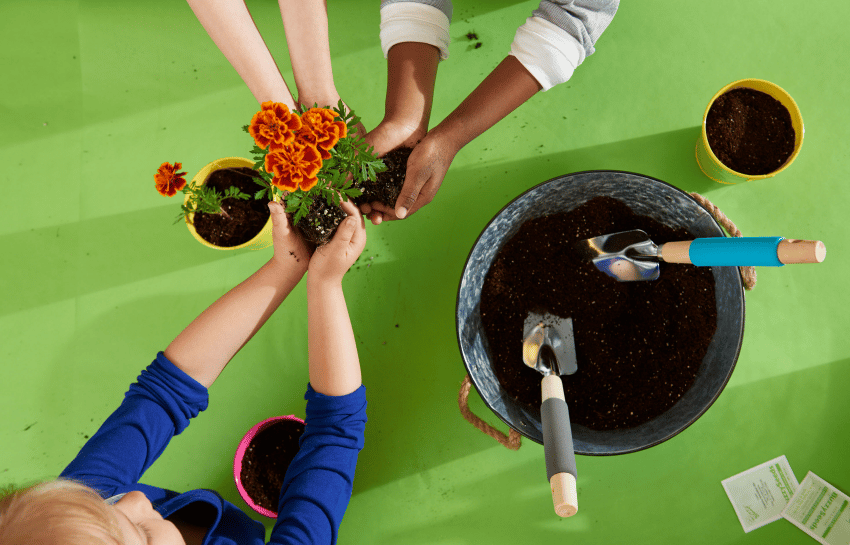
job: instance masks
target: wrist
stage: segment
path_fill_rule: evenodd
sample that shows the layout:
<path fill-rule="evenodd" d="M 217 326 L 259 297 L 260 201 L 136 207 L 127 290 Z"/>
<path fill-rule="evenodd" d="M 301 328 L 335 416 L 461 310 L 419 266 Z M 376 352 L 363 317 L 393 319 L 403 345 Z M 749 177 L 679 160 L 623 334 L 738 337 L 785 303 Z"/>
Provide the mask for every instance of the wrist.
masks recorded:
<path fill-rule="evenodd" d="M 337 289 L 341 289 L 341 284 L 342 278 L 332 275 L 324 274 L 320 272 L 312 271 L 308 269 L 307 280 L 307 290 L 322 293 Z"/>
<path fill-rule="evenodd" d="M 289 254 L 287 251 L 286 255 L 280 256 L 276 254 L 272 257 L 266 265 L 266 267 L 270 268 L 281 281 L 294 280 L 296 284 L 306 274 L 308 267 L 309 259 L 306 259 L 294 252 Z"/>
<path fill-rule="evenodd" d="M 334 86 L 321 89 L 312 89 L 309 91 L 301 92 L 299 89 L 298 103 L 306 109 L 312 108 L 316 104 L 319 108 L 326 107 L 336 107 L 341 97 Z"/>
<path fill-rule="evenodd" d="M 455 122 L 451 119 L 447 118 L 437 126 L 430 130 L 426 135 L 426 139 L 437 145 L 438 147 L 451 153 L 452 157 L 458 153 L 466 144 L 474 138 L 474 136 L 467 140 L 464 135 L 462 123 Z"/>

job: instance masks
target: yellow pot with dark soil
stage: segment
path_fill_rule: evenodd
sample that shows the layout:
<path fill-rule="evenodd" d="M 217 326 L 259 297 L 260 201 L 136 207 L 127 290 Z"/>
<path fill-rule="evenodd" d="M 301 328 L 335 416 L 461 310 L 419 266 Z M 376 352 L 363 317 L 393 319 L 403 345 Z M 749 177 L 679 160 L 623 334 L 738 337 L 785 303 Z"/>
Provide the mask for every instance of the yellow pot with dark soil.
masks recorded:
<path fill-rule="evenodd" d="M 730 184 L 773 177 L 787 168 L 799 154 L 804 136 L 803 120 L 797 104 L 784 89 L 768 81 L 757 79 L 743 79 L 728 84 L 715 94 L 707 106 L 703 119 L 701 134 L 696 146 L 696 160 L 703 173 L 719 183 Z"/>
<path fill-rule="evenodd" d="M 205 185 L 214 187 L 221 195 L 232 185 L 248 196 L 248 199 L 227 198 L 222 201 L 219 213 L 191 212 L 186 217 L 187 227 L 192 235 L 205 246 L 221 250 L 252 249 L 261 249 L 272 245 L 272 223 L 266 199 L 255 199 L 254 195 L 264 187 L 253 180 L 253 161 L 243 158 L 229 157 L 215 160 L 204 167 L 195 175 L 191 183 L 196 186 Z M 185 195 L 184 204 L 190 206 L 190 195 Z"/>

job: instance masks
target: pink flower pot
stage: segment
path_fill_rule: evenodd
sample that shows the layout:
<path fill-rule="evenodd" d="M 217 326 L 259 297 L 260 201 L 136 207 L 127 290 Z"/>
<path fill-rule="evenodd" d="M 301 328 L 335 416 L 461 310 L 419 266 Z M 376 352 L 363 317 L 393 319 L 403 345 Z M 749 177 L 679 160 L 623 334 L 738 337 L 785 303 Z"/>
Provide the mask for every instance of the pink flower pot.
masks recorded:
<path fill-rule="evenodd" d="M 305 421 L 293 415 L 286 415 L 269 418 L 258 423 L 251 428 L 245 435 L 240 442 L 235 454 L 233 467 L 236 486 L 240 495 L 247 504 L 259 514 L 272 518 L 277 518 L 277 513 L 256 504 L 245 490 L 241 481 L 241 476 L 243 460 L 246 450 L 255 436 L 263 429 L 273 423 L 280 420 L 289 420 L 299 422 L 303 425 Z"/>

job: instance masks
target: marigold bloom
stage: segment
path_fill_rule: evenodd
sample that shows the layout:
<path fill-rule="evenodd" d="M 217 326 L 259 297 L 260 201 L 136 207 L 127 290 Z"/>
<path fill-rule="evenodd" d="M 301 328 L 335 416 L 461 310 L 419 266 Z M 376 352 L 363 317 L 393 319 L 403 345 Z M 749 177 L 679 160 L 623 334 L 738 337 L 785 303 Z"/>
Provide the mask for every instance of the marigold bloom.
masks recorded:
<path fill-rule="evenodd" d="M 258 146 L 265 150 L 267 146 L 271 150 L 278 149 L 294 140 L 293 131 L 298 131 L 302 126 L 302 122 L 298 115 L 291 112 L 285 104 L 268 101 L 261 104 L 261 110 L 254 115 L 249 126 L 249 132 Z"/>
<path fill-rule="evenodd" d="M 331 158 L 331 153 L 323 148 L 319 147 L 317 136 L 313 131 L 309 125 L 302 125 L 302 128 L 296 133 L 295 138 L 315 147 L 316 147 L 323 161 Z"/>
<path fill-rule="evenodd" d="M 299 139 L 295 139 L 289 144 L 284 145 L 279 149 L 269 152 L 265 159 L 265 170 L 273 175 L 272 184 L 283 190 L 294 191 L 299 188 L 307 192 L 317 184 L 317 173 L 321 170 L 322 160 L 317 148 L 306 141 Z"/>
<path fill-rule="evenodd" d="M 157 191 L 162 195 L 170 197 L 175 195 L 177 191 L 183 190 L 187 182 L 184 177 L 187 172 L 178 172 L 182 167 L 182 163 L 176 161 L 173 165 L 165 161 L 158 169 L 154 176 Z"/>
<path fill-rule="evenodd" d="M 336 120 L 339 114 L 330 109 L 322 108 L 311 108 L 302 114 L 301 119 L 302 123 L 310 129 L 315 136 L 316 145 L 321 150 L 324 158 L 330 158 L 330 151 L 337 143 L 342 138 L 347 137 L 347 126 L 345 122 L 341 120 Z"/>

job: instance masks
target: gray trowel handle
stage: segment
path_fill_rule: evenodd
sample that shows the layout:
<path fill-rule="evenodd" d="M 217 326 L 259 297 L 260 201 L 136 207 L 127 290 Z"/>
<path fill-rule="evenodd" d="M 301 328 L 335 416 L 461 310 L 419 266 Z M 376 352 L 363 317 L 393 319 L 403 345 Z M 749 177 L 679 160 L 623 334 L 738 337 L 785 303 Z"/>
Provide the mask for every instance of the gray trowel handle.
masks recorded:
<path fill-rule="evenodd" d="M 550 483 L 555 511 L 561 517 L 573 516 L 577 511 L 576 469 L 574 448 L 568 411 L 564 396 L 563 385 L 559 375 L 547 375 L 542 380 L 542 405 L 541 410 L 547 477 Z"/>

